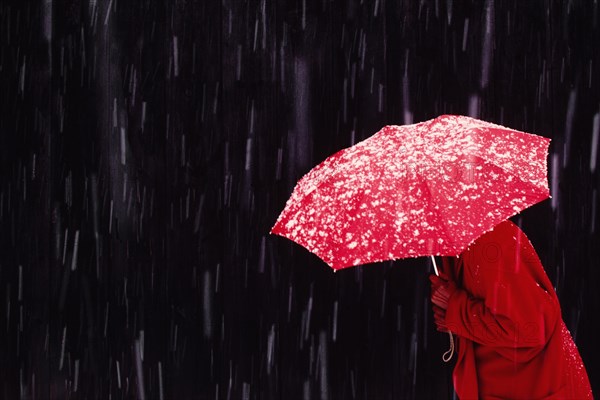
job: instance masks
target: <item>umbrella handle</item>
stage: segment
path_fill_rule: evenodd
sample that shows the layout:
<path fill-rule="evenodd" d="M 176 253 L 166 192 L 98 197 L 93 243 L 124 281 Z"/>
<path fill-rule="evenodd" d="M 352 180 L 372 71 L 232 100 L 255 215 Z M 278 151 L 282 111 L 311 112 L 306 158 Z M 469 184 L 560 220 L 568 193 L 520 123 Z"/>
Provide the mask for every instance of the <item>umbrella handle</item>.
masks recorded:
<path fill-rule="evenodd" d="M 447 363 L 451 360 L 454 353 L 455 347 L 454 341 L 452 333 L 448 331 L 450 346 L 450 347 L 442 356 L 442 360 Z M 436 275 L 439 276 L 439 271 L 437 267 L 436 261 L 434 256 L 432 254 L 431 258 L 433 263 L 434 270 Z"/>
<path fill-rule="evenodd" d="M 452 359 L 454 353 L 455 347 L 454 341 L 452 333 L 449 330 L 448 332 L 450 344 L 450 348 L 442 355 L 442 360 L 447 363 L 448 362 Z"/>

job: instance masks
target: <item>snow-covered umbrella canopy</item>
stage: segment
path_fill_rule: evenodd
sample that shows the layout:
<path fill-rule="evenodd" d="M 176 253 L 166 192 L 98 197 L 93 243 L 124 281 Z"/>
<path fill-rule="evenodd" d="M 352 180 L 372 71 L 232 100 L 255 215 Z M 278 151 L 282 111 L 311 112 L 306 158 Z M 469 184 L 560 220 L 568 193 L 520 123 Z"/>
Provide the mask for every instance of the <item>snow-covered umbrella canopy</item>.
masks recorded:
<path fill-rule="evenodd" d="M 503 220 L 549 197 L 546 161 L 550 139 L 464 116 L 444 115 L 418 124 L 385 127 L 364 141 L 334 154 L 314 168 L 299 181 L 271 233 L 283 236 L 303 246 L 321 258 L 335 270 L 356 265 L 395 259 L 433 255 L 459 255 L 468 244 Z"/>

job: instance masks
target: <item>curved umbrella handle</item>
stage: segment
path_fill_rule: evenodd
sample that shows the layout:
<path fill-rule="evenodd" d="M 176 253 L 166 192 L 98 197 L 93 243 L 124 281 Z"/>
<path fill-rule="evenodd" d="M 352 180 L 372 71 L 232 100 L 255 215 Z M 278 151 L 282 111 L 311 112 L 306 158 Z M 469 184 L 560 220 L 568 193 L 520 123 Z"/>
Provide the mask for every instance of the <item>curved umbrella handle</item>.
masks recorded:
<path fill-rule="evenodd" d="M 452 333 L 449 330 L 448 332 L 450 344 L 450 348 L 442 355 L 442 360 L 447 363 L 448 362 L 452 359 L 454 353 L 455 347 L 454 341 Z"/>
<path fill-rule="evenodd" d="M 442 360 L 447 363 L 448 362 L 452 359 L 454 352 L 455 348 L 454 339 L 452 334 L 449 330 L 448 332 L 450 345 L 450 347 L 442 356 Z M 435 258 L 432 254 L 431 258 L 433 263 L 434 270 L 436 275 L 439 276 L 439 271 L 436 263 Z"/>

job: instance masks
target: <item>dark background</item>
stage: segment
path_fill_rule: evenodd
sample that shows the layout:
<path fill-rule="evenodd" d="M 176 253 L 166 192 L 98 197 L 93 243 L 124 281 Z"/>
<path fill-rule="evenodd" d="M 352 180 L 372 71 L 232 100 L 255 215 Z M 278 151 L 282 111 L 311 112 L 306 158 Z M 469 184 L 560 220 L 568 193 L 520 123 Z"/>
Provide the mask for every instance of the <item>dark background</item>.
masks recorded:
<path fill-rule="evenodd" d="M 444 113 L 466 114 L 551 138 L 549 177 L 553 197 L 516 216 L 535 246 L 560 297 L 564 319 L 575 338 L 596 393 L 600 393 L 599 328 L 600 301 L 598 201 L 599 174 L 592 133 L 600 121 L 600 37 L 598 1 L 300 0 L 138 0 L 3 1 L 0 7 L 0 397 L 4 399 L 62 398 L 117 399 L 427 399 L 452 397 L 451 366 L 440 361 L 448 339 L 434 330 L 428 297 L 430 266 L 426 258 L 353 268 L 333 274 L 325 264 L 299 246 L 268 233 L 298 178 L 327 156 L 373 134 L 384 125 L 420 122 Z"/>

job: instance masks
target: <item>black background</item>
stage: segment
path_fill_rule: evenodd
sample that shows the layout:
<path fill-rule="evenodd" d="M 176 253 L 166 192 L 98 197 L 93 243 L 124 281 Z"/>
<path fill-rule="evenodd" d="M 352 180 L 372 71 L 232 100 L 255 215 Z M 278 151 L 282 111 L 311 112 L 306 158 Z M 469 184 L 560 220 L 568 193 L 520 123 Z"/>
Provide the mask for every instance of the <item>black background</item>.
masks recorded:
<path fill-rule="evenodd" d="M 600 111 L 599 28 L 598 1 L 312 0 L 133 1 L 125 0 L 13 1 L 0 2 L 0 398 L 293 399 L 397 399 L 452 398 L 451 367 L 440 360 L 448 339 L 434 330 L 428 297 L 430 265 L 426 258 L 355 267 L 333 274 L 325 264 L 299 246 L 268 233 L 298 178 L 327 156 L 373 134 L 384 125 L 420 122 L 444 113 L 467 114 L 553 139 L 548 160 L 552 197 L 514 218 L 531 238 L 560 297 L 564 320 L 575 337 L 595 392 L 600 390 L 598 323 L 600 308 L 599 282 L 598 167 L 591 169 L 593 121 Z"/>

